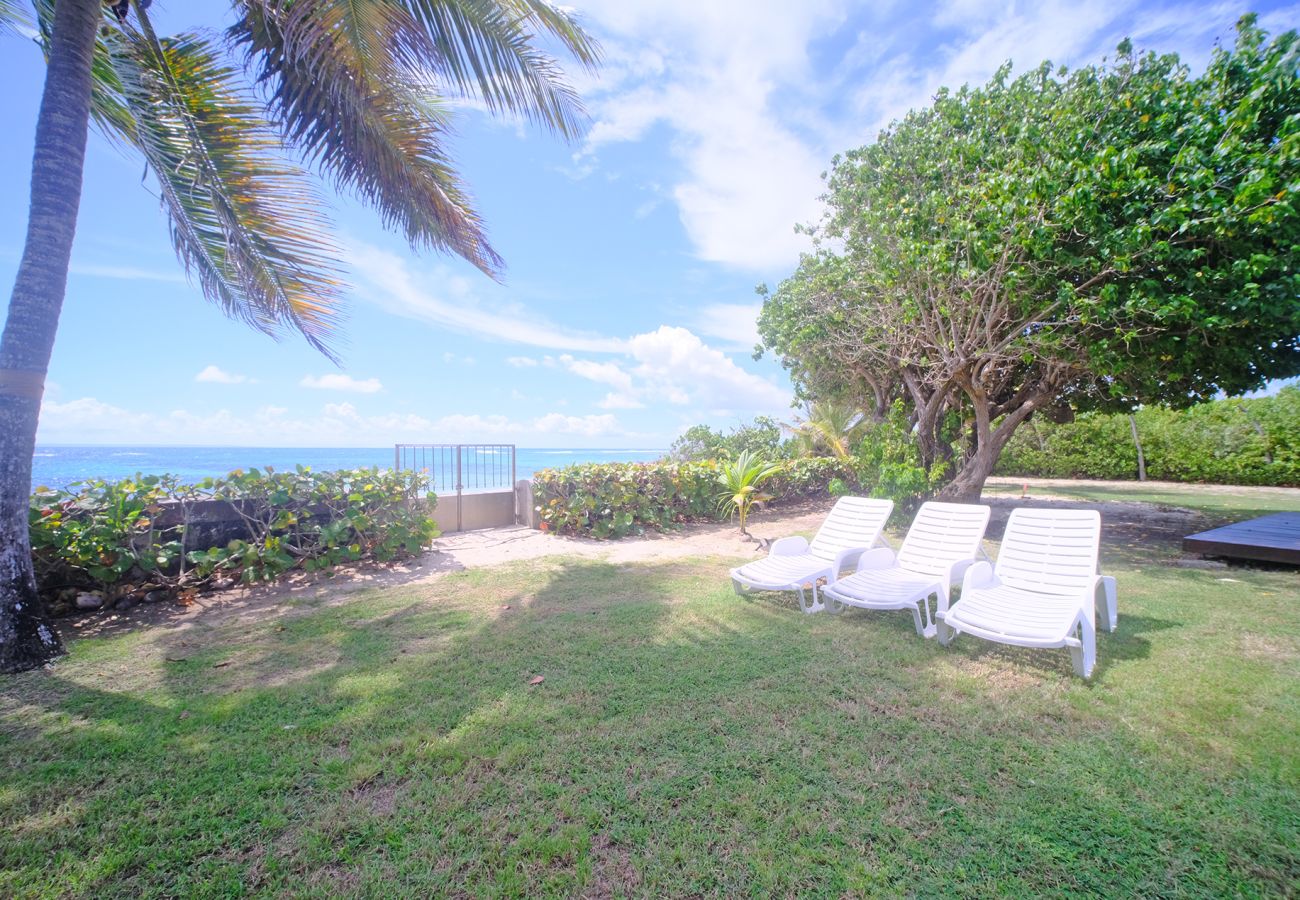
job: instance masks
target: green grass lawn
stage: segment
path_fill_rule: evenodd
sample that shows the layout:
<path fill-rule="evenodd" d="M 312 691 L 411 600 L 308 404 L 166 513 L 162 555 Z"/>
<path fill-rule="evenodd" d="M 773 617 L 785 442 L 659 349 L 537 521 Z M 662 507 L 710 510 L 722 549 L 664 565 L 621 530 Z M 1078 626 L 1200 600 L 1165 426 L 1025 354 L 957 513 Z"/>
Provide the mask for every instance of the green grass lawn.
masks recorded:
<path fill-rule="evenodd" d="M 57 668 L 0 681 L 0 897 L 65 896 L 797 895 L 957 895 L 1258 896 L 1295 894 L 1300 869 L 1300 575 L 1285 571 L 1179 569 L 1125 555 L 1106 560 L 1120 587 L 1120 631 L 1100 636 L 1098 670 L 1090 683 L 1072 676 L 1067 652 L 1006 649 L 963 636 L 948 650 L 917 638 L 905 612 L 802 616 L 784 599 L 740 599 L 729 591 L 725 558 L 632 565 L 558 559 L 455 574 L 427 583 L 338 597 L 300 596 L 265 615 L 77 641 Z"/>
<path fill-rule="evenodd" d="M 1070 485 L 1030 486 L 1029 499 L 1039 495 L 1051 495 L 1089 501 L 1134 501 L 1195 509 L 1218 519 L 1244 519 L 1281 511 L 1300 511 L 1300 489 L 1287 492 L 1240 487 L 1230 491 L 1214 490 L 1197 484 L 1176 485 L 1133 482 L 1129 485 L 1080 483 Z M 1021 484 L 999 484 L 985 485 L 984 496 L 996 498 L 1020 498 L 1022 490 Z"/>

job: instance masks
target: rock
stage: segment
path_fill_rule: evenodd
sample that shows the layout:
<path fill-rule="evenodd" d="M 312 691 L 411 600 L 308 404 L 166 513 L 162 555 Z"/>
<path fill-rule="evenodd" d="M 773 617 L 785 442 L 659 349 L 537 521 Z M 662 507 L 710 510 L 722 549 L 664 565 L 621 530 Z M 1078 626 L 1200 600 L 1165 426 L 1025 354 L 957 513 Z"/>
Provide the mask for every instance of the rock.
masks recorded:
<path fill-rule="evenodd" d="M 126 610 L 131 608 L 138 604 L 139 600 L 135 595 L 130 594 L 126 594 L 118 598 L 114 604 L 113 608 L 117 610 Z"/>
<path fill-rule="evenodd" d="M 160 589 L 156 590 L 151 590 L 144 594 L 142 598 L 142 602 L 150 604 L 164 602 L 170 598 L 170 594 L 165 590 Z"/>
<path fill-rule="evenodd" d="M 104 603 L 104 599 L 101 594 L 87 592 L 77 594 L 75 602 L 76 608 L 82 610 L 97 610 L 103 607 Z"/>

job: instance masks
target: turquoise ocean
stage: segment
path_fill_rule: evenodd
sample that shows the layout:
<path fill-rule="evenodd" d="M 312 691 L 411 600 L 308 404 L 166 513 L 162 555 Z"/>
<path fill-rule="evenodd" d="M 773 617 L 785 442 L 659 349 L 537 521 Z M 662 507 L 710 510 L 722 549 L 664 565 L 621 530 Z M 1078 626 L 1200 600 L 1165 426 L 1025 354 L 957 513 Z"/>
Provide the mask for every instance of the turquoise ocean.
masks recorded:
<path fill-rule="evenodd" d="M 394 463 L 393 447 L 361 448 L 273 448 L 194 446 L 38 445 L 33 461 L 33 487 L 63 488 L 77 481 L 89 479 L 120 480 L 137 474 L 174 474 L 189 482 L 217 476 L 239 469 L 274 467 L 277 471 L 290 470 L 300 464 L 321 471 L 375 466 L 390 469 Z M 622 461 L 652 461 L 667 453 L 662 449 L 596 449 L 518 448 L 516 459 L 517 479 L 528 478 L 537 470 L 579 463 Z"/>

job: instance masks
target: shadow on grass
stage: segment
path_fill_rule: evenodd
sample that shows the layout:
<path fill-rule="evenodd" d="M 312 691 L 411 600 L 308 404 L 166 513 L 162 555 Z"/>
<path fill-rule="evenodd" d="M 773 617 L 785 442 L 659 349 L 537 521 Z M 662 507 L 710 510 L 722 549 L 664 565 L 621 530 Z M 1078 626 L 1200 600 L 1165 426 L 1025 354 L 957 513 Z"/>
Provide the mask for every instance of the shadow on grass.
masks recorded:
<path fill-rule="evenodd" d="M 78 653 L 56 674 L 33 673 L 4 685 L 5 699 L 24 704 L 28 732 L 0 734 L 0 758 L 10 775 L 1 793 L 0 893 L 81 895 L 400 894 L 863 894 L 909 884 L 919 893 L 1135 893 L 1275 885 L 1294 857 L 1258 838 L 1280 818 L 1289 797 L 1258 777 L 1234 793 L 1209 791 L 1199 761 L 1190 772 L 1145 749 L 1128 728 L 1062 709 L 1088 699 L 1064 652 L 1013 652 L 967 637 L 948 650 L 916 637 L 906 612 L 803 617 L 779 598 L 732 596 L 723 560 L 627 565 L 553 560 L 465 574 L 334 603 L 307 599 L 267 620 L 161 633 L 137 649 L 138 667 L 105 680 L 94 675 L 111 645 Z M 1101 661 L 1145 658 L 1150 635 L 1174 624 L 1121 610 L 1120 633 L 1101 636 Z M 1037 668 L 1041 683 L 988 686 L 986 671 Z M 987 655 L 994 666 L 965 665 Z"/>

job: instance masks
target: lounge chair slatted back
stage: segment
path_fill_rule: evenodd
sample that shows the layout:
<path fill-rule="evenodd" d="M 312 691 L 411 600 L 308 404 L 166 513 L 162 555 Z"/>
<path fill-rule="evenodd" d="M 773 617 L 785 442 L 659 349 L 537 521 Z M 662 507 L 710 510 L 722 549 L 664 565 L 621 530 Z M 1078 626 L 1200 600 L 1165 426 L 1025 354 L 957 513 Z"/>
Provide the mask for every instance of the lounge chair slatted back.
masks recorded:
<path fill-rule="evenodd" d="M 946 574 L 954 561 L 976 559 L 980 552 L 980 545 L 987 526 L 990 510 L 988 506 L 938 502 L 932 501 L 921 505 L 897 555 L 897 565 L 903 569 L 920 574 L 940 576 Z"/>
<path fill-rule="evenodd" d="M 1005 531 L 994 571 L 997 578 L 1004 584 L 1027 591 L 1052 595 L 1072 595 L 1088 587 L 1097 575 L 1101 521 L 1098 511 L 1018 508 L 1012 512 Z"/>
<path fill-rule="evenodd" d="M 893 501 L 858 497 L 841 497 L 834 506 L 809 546 L 809 553 L 816 558 L 832 562 L 845 549 L 855 547 L 868 547 L 875 543 L 893 508 Z"/>

